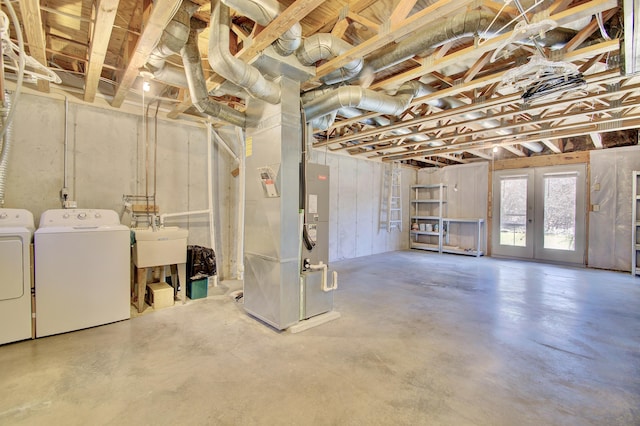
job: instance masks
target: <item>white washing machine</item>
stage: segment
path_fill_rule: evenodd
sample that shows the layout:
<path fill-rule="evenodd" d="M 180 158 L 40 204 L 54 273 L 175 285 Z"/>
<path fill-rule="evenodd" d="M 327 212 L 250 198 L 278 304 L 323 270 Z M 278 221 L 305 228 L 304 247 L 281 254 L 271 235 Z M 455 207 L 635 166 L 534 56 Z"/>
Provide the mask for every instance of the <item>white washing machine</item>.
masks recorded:
<path fill-rule="evenodd" d="M 128 227 L 121 225 L 117 213 L 111 210 L 69 209 L 65 210 L 47 210 L 42 214 L 39 227 L 34 234 L 36 330 L 36 338 L 105 324 L 130 318 L 130 231 Z"/>
<path fill-rule="evenodd" d="M 34 222 L 32 213 L 22 209 L 0 209 L 0 344 L 32 338 L 31 268 L 31 252 L 30 247 L 34 230 Z"/>

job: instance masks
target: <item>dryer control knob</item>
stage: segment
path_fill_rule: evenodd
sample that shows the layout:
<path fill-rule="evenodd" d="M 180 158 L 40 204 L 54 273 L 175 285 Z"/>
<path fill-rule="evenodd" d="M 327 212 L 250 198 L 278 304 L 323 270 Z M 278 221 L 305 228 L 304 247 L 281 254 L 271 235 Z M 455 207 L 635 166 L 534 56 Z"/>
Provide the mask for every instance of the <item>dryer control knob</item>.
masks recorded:
<path fill-rule="evenodd" d="M 4 213 L 4 212 L 0 214 L 0 219 L 6 219 L 8 217 L 7 213 Z"/>
<path fill-rule="evenodd" d="M 99 213 L 95 213 L 95 218 L 100 218 L 101 216 L 101 214 Z"/>
<path fill-rule="evenodd" d="M 63 216 L 64 220 L 65 219 L 69 218 L 70 215 L 68 213 L 64 213 Z"/>
<path fill-rule="evenodd" d="M 86 215 L 87 216 L 85 212 L 80 212 L 82 213 L 79 213 L 77 217 L 82 220 L 86 219 Z"/>

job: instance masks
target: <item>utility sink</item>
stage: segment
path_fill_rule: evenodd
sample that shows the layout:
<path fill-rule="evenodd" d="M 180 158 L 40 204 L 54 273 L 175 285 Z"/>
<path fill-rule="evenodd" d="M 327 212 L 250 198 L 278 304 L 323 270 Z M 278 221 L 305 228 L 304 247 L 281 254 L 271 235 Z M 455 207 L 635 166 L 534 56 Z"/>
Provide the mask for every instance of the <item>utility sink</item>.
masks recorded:
<path fill-rule="evenodd" d="M 154 230 L 150 228 L 133 229 L 136 242 L 133 247 L 133 260 L 135 265 L 139 268 L 143 268 L 162 265 L 185 264 L 187 255 L 187 244 L 188 230 L 177 227 L 165 227 Z"/>

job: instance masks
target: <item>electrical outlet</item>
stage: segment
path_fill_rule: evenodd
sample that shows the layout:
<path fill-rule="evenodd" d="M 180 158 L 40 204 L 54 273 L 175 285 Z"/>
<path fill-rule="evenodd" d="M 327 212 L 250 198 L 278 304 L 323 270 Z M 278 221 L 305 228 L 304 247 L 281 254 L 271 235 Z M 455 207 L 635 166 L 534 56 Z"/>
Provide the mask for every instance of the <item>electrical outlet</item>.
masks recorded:
<path fill-rule="evenodd" d="M 598 204 L 592 204 L 592 209 L 590 209 L 594 212 L 599 212 L 600 210 L 600 205 Z"/>
<path fill-rule="evenodd" d="M 600 191 L 600 183 L 595 183 L 597 184 L 594 184 L 593 190 L 596 191 Z"/>

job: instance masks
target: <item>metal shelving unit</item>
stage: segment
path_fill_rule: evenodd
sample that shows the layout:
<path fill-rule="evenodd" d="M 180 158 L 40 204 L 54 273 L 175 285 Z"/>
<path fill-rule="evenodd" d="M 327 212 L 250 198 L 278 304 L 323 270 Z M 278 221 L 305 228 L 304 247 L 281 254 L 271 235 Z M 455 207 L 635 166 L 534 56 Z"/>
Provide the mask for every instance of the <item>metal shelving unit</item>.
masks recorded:
<path fill-rule="evenodd" d="M 631 252 L 632 262 L 631 273 L 635 276 L 639 274 L 638 265 L 640 258 L 640 171 L 633 171 L 632 190 L 632 243 Z"/>
<path fill-rule="evenodd" d="M 483 233 L 484 219 L 480 218 L 442 218 L 446 235 L 442 250 L 442 252 L 474 256 L 479 257 L 485 254 L 482 250 L 483 244 Z M 460 223 L 473 224 L 477 227 L 476 244 L 475 249 L 462 249 L 458 247 L 452 247 L 448 245 L 451 227 L 451 223 Z"/>
<path fill-rule="evenodd" d="M 411 214 L 410 247 L 412 248 L 431 251 L 442 252 L 443 240 L 443 223 L 444 209 L 446 208 L 445 191 L 446 186 L 442 184 L 434 184 L 432 185 L 415 185 L 411 186 L 412 193 L 411 206 Z M 418 229 L 414 229 L 417 223 Z"/>

